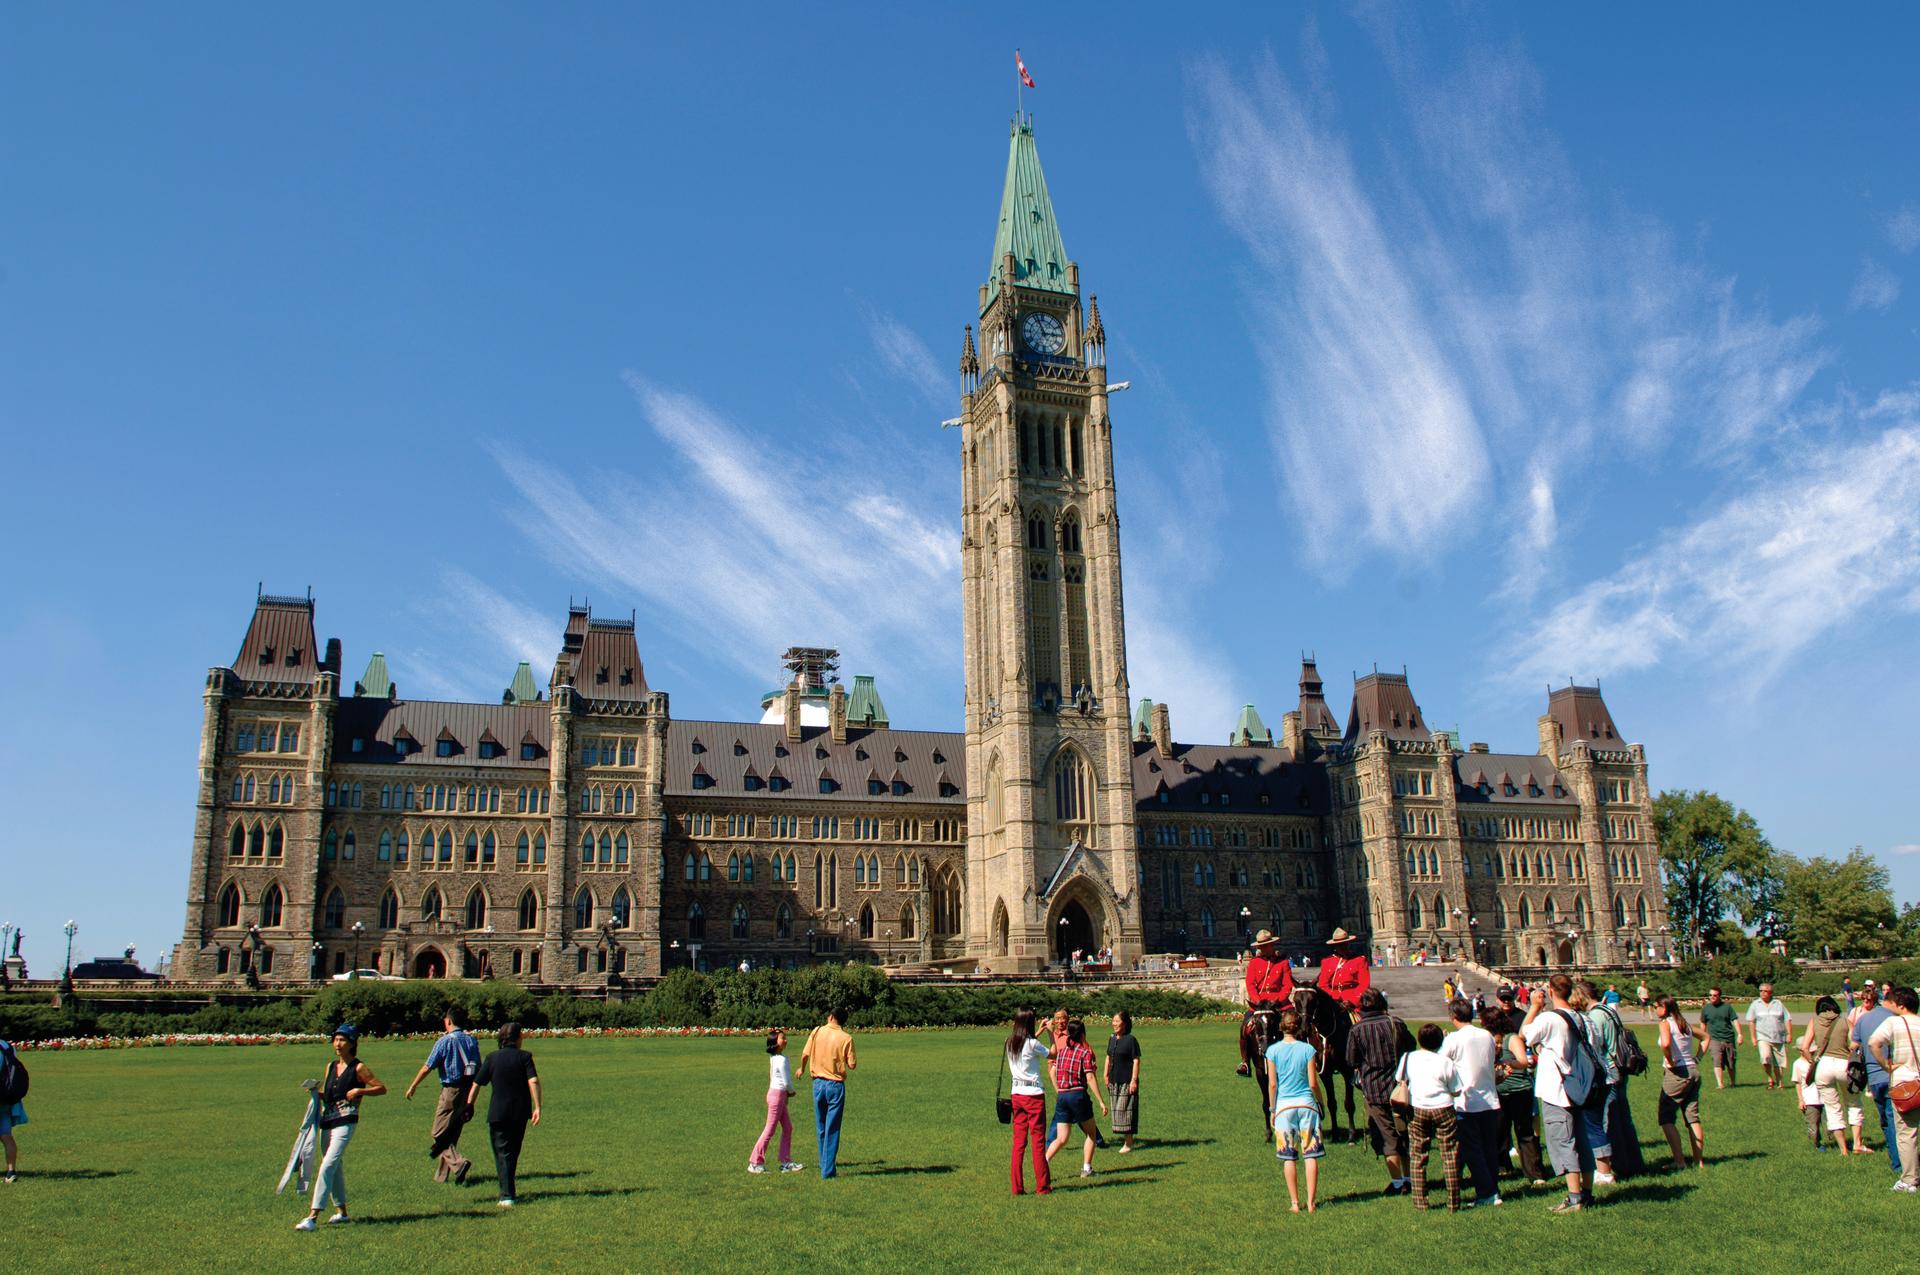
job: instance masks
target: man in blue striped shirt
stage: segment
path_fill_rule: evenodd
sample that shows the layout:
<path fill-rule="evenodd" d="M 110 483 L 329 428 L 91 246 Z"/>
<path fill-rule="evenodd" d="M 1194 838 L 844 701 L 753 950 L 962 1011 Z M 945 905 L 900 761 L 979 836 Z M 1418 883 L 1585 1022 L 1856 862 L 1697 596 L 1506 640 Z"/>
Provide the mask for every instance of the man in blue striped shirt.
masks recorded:
<path fill-rule="evenodd" d="M 464 1184 L 472 1162 L 459 1151 L 458 1142 L 470 1112 L 463 1097 L 480 1065 L 480 1052 L 476 1039 L 464 1029 L 464 1012 L 457 1006 L 449 1007 L 443 1020 L 445 1031 L 406 1090 L 405 1097 L 410 1100 L 419 1084 L 431 1073 L 437 1072 L 442 1087 L 435 1111 L 429 1153 L 435 1160 L 435 1180 Z"/>

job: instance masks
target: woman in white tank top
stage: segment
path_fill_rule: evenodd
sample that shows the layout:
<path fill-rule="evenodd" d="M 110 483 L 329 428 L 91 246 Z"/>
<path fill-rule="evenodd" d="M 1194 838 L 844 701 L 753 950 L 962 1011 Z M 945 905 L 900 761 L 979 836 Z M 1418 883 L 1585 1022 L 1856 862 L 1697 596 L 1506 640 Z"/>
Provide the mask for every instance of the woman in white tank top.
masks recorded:
<path fill-rule="evenodd" d="M 1670 996 L 1662 996 L 1654 1004 L 1658 1020 L 1659 1046 L 1663 1069 L 1659 1111 L 1659 1120 L 1677 1167 L 1684 1167 L 1689 1161 L 1682 1148 L 1676 1121 L 1684 1117 L 1692 1146 L 1692 1162 L 1697 1167 L 1704 1167 L 1704 1136 L 1699 1103 L 1700 1079 L 1694 1047 L 1695 1040 L 1705 1043 L 1707 1036 L 1704 1027 L 1688 1024 L 1677 1002 Z"/>

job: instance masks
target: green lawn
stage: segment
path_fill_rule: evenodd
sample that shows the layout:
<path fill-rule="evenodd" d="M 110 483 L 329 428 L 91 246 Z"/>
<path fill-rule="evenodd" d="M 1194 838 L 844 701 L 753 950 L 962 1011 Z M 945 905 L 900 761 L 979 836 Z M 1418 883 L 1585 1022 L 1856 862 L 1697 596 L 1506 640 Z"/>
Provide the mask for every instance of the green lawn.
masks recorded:
<path fill-rule="evenodd" d="M 1320 1214 L 1289 1216 L 1279 1167 L 1261 1142 L 1252 1085 L 1234 1077 L 1231 1024 L 1144 1025 L 1143 1145 L 1132 1157 L 1098 1156 L 1099 1175 L 1083 1185 L 1067 1157 L 1054 1196 L 1010 1199 L 1006 1187 L 1007 1133 L 991 1116 L 997 1034 L 967 1031 L 865 1036 L 850 1093 L 839 1181 L 818 1179 L 810 1112 L 797 1110 L 796 1153 L 809 1172 L 751 1178 L 742 1169 L 762 1117 L 765 1056 L 755 1038 L 532 1041 L 547 1091 L 546 1122 L 527 1137 L 519 1210 L 496 1210 L 483 1126 L 469 1131 L 465 1149 L 479 1162 L 466 1189 L 433 1184 L 425 1152 L 434 1081 L 409 1105 L 397 1095 L 425 1053 L 424 1043 L 370 1041 L 364 1057 L 395 1093 L 367 1103 L 347 1164 L 355 1224 L 302 1235 L 290 1230 L 305 1204 L 272 1194 L 305 1098 L 296 1084 L 324 1066 L 325 1047 L 189 1048 L 28 1055 L 34 1077 L 20 1182 L 0 1191 L 0 1228 L 15 1270 L 770 1270 L 774 1269 L 995 1270 L 1033 1264 L 1071 1269 L 1433 1271 L 1452 1263 L 1519 1271 L 1591 1260 L 1600 1269 L 1650 1269 L 1710 1251 L 1716 1269 L 1778 1269 L 1784 1249 L 1814 1235 L 1903 1235 L 1920 1203 L 1892 1193 L 1885 1159 L 1812 1153 L 1793 1102 L 1753 1085 L 1705 1096 L 1711 1163 L 1706 1172 L 1661 1173 L 1602 1192 L 1603 1208 L 1569 1219 L 1546 1214 L 1559 1191 L 1511 1189 L 1505 1209 L 1417 1215 L 1406 1200 L 1378 1198 L 1384 1175 L 1364 1148 L 1334 1146 L 1324 1161 Z M 1650 1156 L 1665 1154 L 1654 1118 L 1655 1083 L 1635 1082 L 1635 1114 Z"/>

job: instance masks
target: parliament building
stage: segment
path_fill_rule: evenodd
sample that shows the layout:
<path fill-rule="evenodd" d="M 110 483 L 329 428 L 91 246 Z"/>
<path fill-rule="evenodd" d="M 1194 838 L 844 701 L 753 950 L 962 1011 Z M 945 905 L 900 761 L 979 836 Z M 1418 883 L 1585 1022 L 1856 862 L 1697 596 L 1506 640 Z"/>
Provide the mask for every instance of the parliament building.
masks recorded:
<path fill-rule="evenodd" d="M 1668 941 L 1644 750 L 1621 737 L 1596 686 L 1551 691 L 1530 753 L 1496 753 L 1431 726 L 1404 673 L 1358 676 L 1342 724 L 1310 659 L 1276 736 L 1251 704 L 1232 722 L 1197 724 L 1214 742 L 1177 742 L 1171 705 L 1130 700 L 1105 330 L 1066 251 L 1028 120 L 1015 120 L 990 267 L 962 345 L 959 425 L 965 697 L 962 731 L 895 728 L 872 677 L 839 680 L 836 650 L 796 647 L 751 721 L 679 720 L 645 675 L 634 622 L 570 606 L 545 684 L 522 662 L 495 703 L 408 700 L 376 651 L 349 680 L 339 640 L 318 641 L 313 597 L 259 595 L 236 659 L 207 673 L 185 929 L 172 966 L 175 979 L 297 981 L 362 968 L 399 975 L 598 985 L 676 968 L 863 960 L 893 967 L 1020 971 L 1107 947 L 1123 965 L 1147 953 L 1235 953 L 1254 929 L 1273 929 L 1289 952 L 1318 952 L 1335 925 L 1360 935 L 1378 960 L 1457 952 L 1494 965 L 1584 965 L 1664 957 Z"/>

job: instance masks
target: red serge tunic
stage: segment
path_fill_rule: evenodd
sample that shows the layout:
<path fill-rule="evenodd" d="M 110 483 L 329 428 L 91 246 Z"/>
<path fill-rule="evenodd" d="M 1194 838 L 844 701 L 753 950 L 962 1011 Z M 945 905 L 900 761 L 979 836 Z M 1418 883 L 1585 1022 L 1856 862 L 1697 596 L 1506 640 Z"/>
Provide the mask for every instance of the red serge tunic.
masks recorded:
<path fill-rule="evenodd" d="M 1245 978 L 1247 1000 L 1250 1007 L 1283 1006 L 1290 1001 L 1293 989 L 1293 982 L 1289 963 L 1285 960 L 1272 960 L 1256 956 L 1248 961 Z"/>

